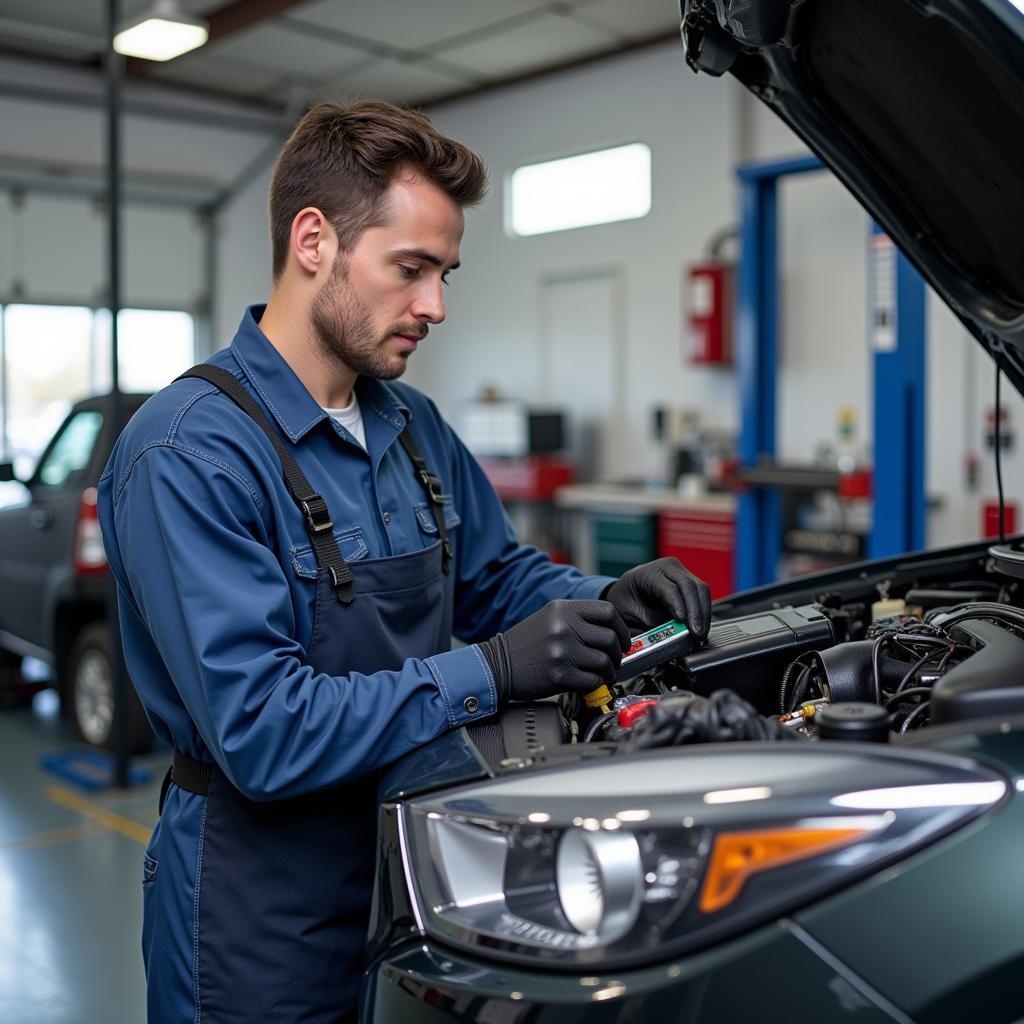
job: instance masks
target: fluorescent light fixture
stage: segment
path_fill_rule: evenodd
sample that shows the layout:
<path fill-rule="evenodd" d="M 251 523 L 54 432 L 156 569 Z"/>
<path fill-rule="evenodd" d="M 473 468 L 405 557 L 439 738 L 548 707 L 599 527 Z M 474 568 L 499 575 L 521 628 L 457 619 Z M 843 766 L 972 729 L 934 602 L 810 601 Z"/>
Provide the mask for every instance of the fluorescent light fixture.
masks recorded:
<path fill-rule="evenodd" d="M 126 23 L 115 36 L 113 42 L 114 49 L 120 54 L 155 61 L 167 61 L 202 46 L 208 39 L 207 22 L 182 13 L 176 0 L 156 0 L 153 6 L 145 10 Z"/>
<path fill-rule="evenodd" d="M 513 171 L 509 179 L 507 212 L 509 230 L 514 235 L 527 236 L 644 217 L 651 210 L 651 150 L 645 143 L 634 143 L 556 160 L 522 166 Z"/>

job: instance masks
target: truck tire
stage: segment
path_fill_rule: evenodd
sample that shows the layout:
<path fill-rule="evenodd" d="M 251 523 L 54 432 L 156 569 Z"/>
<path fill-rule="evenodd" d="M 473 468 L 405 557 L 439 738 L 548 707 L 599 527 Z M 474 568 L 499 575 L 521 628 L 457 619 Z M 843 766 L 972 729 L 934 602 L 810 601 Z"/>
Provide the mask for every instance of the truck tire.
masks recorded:
<path fill-rule="evenodd" d="M 114 730 L 114 686 L 110 630 L 105 622 L 95 622 L 83 627 L 74 641 L 68 663 L 68 679 L 65 691 L 69 698 L 72 716 L 79 734 L 89 744 L 110 751 L 116 750 L 116 736 Z M 151 747 L 153 734 L 137 694 L 129 682 L 127 694 L 127 754 L 143 753 Z"/>

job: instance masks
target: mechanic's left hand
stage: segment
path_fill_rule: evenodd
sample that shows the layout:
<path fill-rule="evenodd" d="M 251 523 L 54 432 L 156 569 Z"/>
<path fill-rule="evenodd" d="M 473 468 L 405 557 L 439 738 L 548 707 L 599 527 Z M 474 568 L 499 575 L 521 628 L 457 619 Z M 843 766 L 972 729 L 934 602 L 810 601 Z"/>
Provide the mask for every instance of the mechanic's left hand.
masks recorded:
<path fill-rule="evenodd" d="M 636 567 L 628 571 L 605 591 L 602 597 L 614 605 L 627 625 L 634 628 L 648 629 L 661 624 L 669 617 L 685 623 L 697 640 L 706 638 L 711 622 L 711 603 L 709 586 L 693 575 L 675 557 L 664 557 Z"/>

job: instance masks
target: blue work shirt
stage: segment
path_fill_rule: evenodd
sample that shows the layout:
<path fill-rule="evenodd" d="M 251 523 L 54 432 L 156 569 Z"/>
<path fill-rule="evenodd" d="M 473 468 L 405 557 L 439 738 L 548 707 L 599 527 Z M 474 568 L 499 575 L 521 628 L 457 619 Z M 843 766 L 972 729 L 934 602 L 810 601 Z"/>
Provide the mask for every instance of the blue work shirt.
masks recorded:
<path fill-rule="evenodd" d="M 437 527 L 425 494 L 397 437 L 407 421 L 431 472 L 440 477 L 453 553 L 454 634 L 469 645 L 364 675 L 356 662 L 342 677 L 313 672 L 306 659 L 314 628 L 317 566 L 301 515 L 286 487 L 279 458 L 258 425 L 215 387 L 195 378 L 174 382 L 145 403 L 120 436 L 99 485 L 99 514 L 108 558 L 117 583 L 126 666 L 157 734 L 187 755 L 214 760 L 242 793 L 255 800 L 290 797 L 344 781 L 384 765 L 451 728 L 480 719 L 498 710 L 494 679 L 477 644 L 558 598 L 596 598 L 612 580 L 553 563 L 542 551 L 518 543 L 500 501 L 480 467 L 427 397 L 410 386 L 359 377 L 356 388 L 364 419 L 366 449 L 322 409 L 259 328 L 263 306 L 248 309 L 231 345 L 208 360 L 236 375 L 284 435 L 309 482 L 326 500 L 342 556 L 351 562 L 419 551 L 438 542 Z M 468 697 L 476 698 L 476 712 L 466 710 Z"/>

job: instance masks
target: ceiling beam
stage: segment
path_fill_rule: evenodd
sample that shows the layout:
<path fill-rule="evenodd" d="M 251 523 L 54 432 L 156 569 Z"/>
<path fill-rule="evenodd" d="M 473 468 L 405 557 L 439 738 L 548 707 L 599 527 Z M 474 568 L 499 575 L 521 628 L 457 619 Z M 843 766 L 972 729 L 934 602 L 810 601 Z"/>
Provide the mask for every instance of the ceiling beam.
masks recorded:
<path fill-rule="evenodd" d="M 680 43 L 680 30 L 671 30 L 644 39 L 628 42 L 614 48 L 601 50 L 585 56 L 555 63 L 522 73 L 510 75 L 481 85 L 455 90 L 412 102 L 412 106 L 423 108 L 475 97 L 512 86 L 583 67 L 654 46 L 670 42 Z"/>
<path fill-rule="evenodd" d="M 268 136 L 281 131 L 284 126 L 290 128 L 294 120 L 293 113 L 280 106 L 243 100 L 237 96 L 181 85 L 150 80 L 146 83 L 128 84 L 121 105 L 125 113 L 145 118 L 166 120 Z M 47 103 L 58 106 L 103 109 L 105 101 L 96 69 L 88 65 L 57 59 L 27 58 L 23 52 L 6 51 L 0 46 L 0 58 L 9 57 L 23 64 L 23 69 L 14 65 L 0 73 L 0 98 Z M 47 85 L 39 84 L 39 69 L 47 71 L 52 79 Z M 202 106 L 194 100 L 206 101 Z"/>
<path fill-rule="evenodd" d="M 209 41 L 215 41 L 262 22 L 308 0 L 232 0 L 204 15 L 209 27 Z"/>

